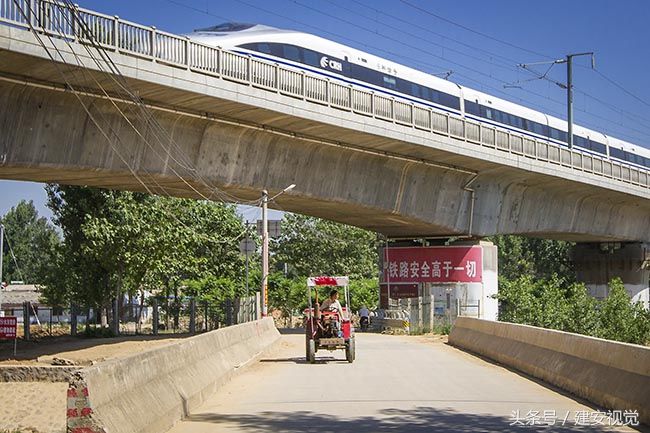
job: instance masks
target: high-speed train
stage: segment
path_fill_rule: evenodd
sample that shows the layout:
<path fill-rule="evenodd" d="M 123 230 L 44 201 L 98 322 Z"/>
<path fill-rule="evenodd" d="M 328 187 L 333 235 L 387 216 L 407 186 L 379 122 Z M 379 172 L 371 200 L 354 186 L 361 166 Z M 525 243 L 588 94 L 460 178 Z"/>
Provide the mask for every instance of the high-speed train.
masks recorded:
<path fill-rule="evenodd" d="M 191 39 L 209 45 L 267 60 L 317 74 L 349 84 L 463 116 L 478 121 L 567 147 L 567 122 L 543 113 L 443 79 L 335 42 L 310 34 L 257 24 L 225 23 L 211 27 L 197 30 L 187 36 Z M 596 155 L 643 168 L 650 168 L 650 149 L 609 136 L 574 124 L 574 147 Z"/>

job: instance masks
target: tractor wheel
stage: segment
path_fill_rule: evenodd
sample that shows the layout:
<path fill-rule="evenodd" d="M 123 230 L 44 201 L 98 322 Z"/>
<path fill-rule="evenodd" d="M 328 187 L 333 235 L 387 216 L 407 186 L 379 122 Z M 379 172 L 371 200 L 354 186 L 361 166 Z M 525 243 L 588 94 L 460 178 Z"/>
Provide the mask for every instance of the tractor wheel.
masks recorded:
<path fill-rule="evenodd" d="M 350 363 L 354 362 L 355 356 L 355 340 L 354 338 L 350 338 L 348 343 L 346 347 L 346 360 Z"/>
<path fill-rule="evenodd" d="M 306 342 L 306 361 L 312 364 L 315 363 L 315 352 L 316 352 L 314 339 L 308 339 Z"/>

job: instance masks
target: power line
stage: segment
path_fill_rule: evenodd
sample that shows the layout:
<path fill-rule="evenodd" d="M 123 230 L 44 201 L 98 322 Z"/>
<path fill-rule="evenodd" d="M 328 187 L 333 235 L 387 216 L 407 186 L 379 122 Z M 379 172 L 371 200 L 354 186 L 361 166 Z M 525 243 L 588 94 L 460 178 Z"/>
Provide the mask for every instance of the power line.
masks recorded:
<path fill-rule="evenodd" d="M 504 69 L 511 71 L 513 69 L 512 64 L 505 64 L 497 63 L 477 57 L 451 47 L 429 40 L 424 40 L 429 44 L 454 53 L 471 58 L 471 59 Z M 387 27 L 422 41 L 422 39 L 417 35 L 374 18 L 369 17 L 351 9 L 337 4 L 331 0 L 329 1 L 337 7 L 369 20 L 374 21 Z M 410 26 L 420 27 L 426 31 L 440 37 L 445 37 L 445 36 L 409 22 L 393 16 L 388 15 L 374 8 L 369 8 L 372 10 L 396 20 L 405 23 Z M 294 0 L 294 3 L 305 6 L 299 3 Z M 362 4 L 353 0 L 351 0 L 358 4 Z"/>
<path fill-rule="evenodd" d="M 399 0 L 404 4 L 414 9 L 460 28 L 483 37 L 513 48 L 538 56 L 548 58 L 552 58 L 552 57 L 512 43 L 473 29 L 427 10 L 411 3 L 405 0 Z"/>
<path fill-rule="evenodd" d="M 140 114 L 137 118 L 143 118 L 153 133 L 154 138 L 165 151 L 166 156 L 181 167 L 193 173 L 195 177 L 211 192 L 210 196 L 206 197 L 172 167 L 170 169 L 178 178 L 197 194 L 206 200 L 210 200 L 215 193 L 220 197 L 219 201 L 229 201 L 240 203 L 238 198 L 220 189 L 205 179 L 198 172 L 189 158 L 166 130 L 160 124 L 150 111 L 143 104 L 141 98 L 128 88 L 128 84 L 116 65 L 97 41 L 85 22 L 78 15 L 73 13 L 72 18 L 76 22 L 71 22 L 67 14 L 61 14 L 71 28 L 75 28 L 75 24 L 81 30 L 102 58 L 103 63 L 97 59 L 86 44 L 82 44 L 88 54 L 100 70 L 105 71 L 102 63 L 108 64 L 110 78 L 134 103 Z M 91 78 L 115 108 L 147 146 L 164 162 L 166 161 L 156 150 L 126 115 L 122 111 L 95 76 L 91 74 Z M 182 162 L 172 155 L 169 149 L 165 149 L 165 143 L 168 143 L 177 150 L 180 158 L 184 158 L 186 162 Z M 80 59 L 68 41 L 66 41 L 77 61 L 81 65 Z M 71 11 L 75 9 L 75 5 L 66 0 Z M 131 111 L 129 105 L 126 111 Z M 84 68 L 81 73 L 86 73 Z M 59 33 L 64 37 L 60 29 Z"/>
<path fill-rule="evenodd" d="M 351 0 L 352 2 L 377 13 L 403 23 L 409 26 L 415 27 L 423 31 L 450 41 L 470 49 L 470 50 L 482 52 L 486 54 L 490 57 L 499 58 L 503 59 L 505 64 L 507 64 L 511 66 L 517 63 L 517 61 L 497 53 L 475 46 L 462 42 L 462 41 L 450 38 L 444 34 L 433 31 L 429 28 L 418 24 L 412 21 L 405 20 L 394 15 L 388 14 L 380 10 L 367 5 L 357 0 Z M 342 6 L 338 5 L 337 6 L 342 8 Z M 374 19 L 372 20 L 379 21 Z"/>
<path fill-rule="evenodd" d="M 22 280 L 22 281 L 27 282 L 27 280 L 25 280 L 24 274 L 19 266 L 10 241 L 5 227 L 4 234 L 4 236 L 7 242 L 10 252 L 11 255 L 16 268 Z"/>
<path fill-rule="evenodd" d="M 597 69 L 595 69 L 595 72 L 605 80 L 636 100 L 644 105 L 648 107 L 650 107 L 650 102 L 647 101 L 640 98 L 635 94 L 634 93 L 629 91 L 612 79 L 607 76 L 603 73 Z"/>
<path fill-rule="evenodd" d="M 28 17 L 20 5 L 14 0 L 14 2 L 28 24 L 42 47 L 46 52 L 51 61 L 55 63 L 55 67 L 68 87 L 75 96 L 92 122 L 106 140 L 113 151 L 128 169 L 134 177 L 150 195 L 155 195 L 152 191 L 137 173 L 120 152 L 96 119 L 83 101 L 73 85 L 67 78 L 52 55 L 50 51 L 32 25 Z M 46 34 L 50 42 L 64 64 L 69 64 L 50 36 Z M 77 60 L 79 59 L 63 31 L 58 29 L 59 33 L 70 49 Z M 145 175 L 149 176 L 162 192 L 170 197 L 165 188 L 160 185 L 148 171 L 143 170 Z M 174 214 L 169 214 L 188 230 L 190 228 Z M 225 239 L 215 243 L 225 243 L 239 238 L 245 233 L 243 232 L 233 239 Z M 115 103 L 99 82 L 98 84 L 102 91 L 113 104 Z M 112 134 L 117 141 L 122 141 L 107 121 Z M 85 36 L 90 40 L 94 39 L 93 35 L 90 33 Z M 168 208 L 162 208 L 163 212 L 168 212 Z M 207 249 L 210 255 L 214 256 L 211 250 Z M 206 235 L 203 235 L 209 240 L 215 242 Z M 151 145 L 145 138 L 146 144 Z M 99 112 L 103 119 L 103 113 Z M 125 115 L 120 111 L 123 117 Z"/>
<path fill-rule="evenodd" d="M 399 58 L 405 59 L 428 68 L 433 67 L 441 70 L 443 67 L 411 57 L 375 46 L 323 29 L 296 19 L 242 0 L 235 0 L 240 3 L 254 9 L 265 13 L 297 24 L 335 37 L 359 45 Z M 524 98 L 507 93 L 497 87 L 491 86 L 461 73 L 455 72 L 457 76 L 502 95 L 528 103 L 534 106 L 539 105 Z M 173 0 L 165 0 L 170 3 L 199 13 L 232 22 L 232 19 Z M 526 89 L 521 89 L 523 92 L 564 107 L 566 102 Z M 576 107 L 576 110 L 599 121 L 603 121 L 613 125 L 617 128 L 625 125 Z M 647 133 L 636 130 L 636 132 L 642 134 L 642 138 L 632 137 L 621 131 L 615 134 L 631 141 L 647 141 Z M 587 121 L 581 121 L 580 123 L 597 131 L 602 129 L 602 124 L 598 124 Z M 556 116 L 561 119 L 565 114 L 551 109 L 546 108 L 540 111 Z M 478 73 L 507 86 L 508 83 L 469 67 L 472 72 Z M 545 55 L 532 51 L 524 50 L 536 55 Z M 346 22 L 351 25 L 358 27 L 357 23 Z M 317 12 L 319 11 L 307 6 L 301 5 Z M 365 29 L 375 34 L 379 34 L 374 31 Z M 468 69 L 464 65 L 458 64 L 463 68 Z M 443 62 L 449 59 L 442 58 Z"/>
<path fill-rule="evenodd" d="M 432 52 L 399 40 L 395 40 L 385 35 L 377 33 L 373 30 L 343 18 L 330 14 L 312 6 L 306 5 L 301 3 L 296 0 L 292 0 L 296 4 L 307 9 L 356 27 L 357 28 L 392 41 L 404 46 L 432 56 L 436 57 L 494 81 L 496 81 L 503 85 L 508 83 L 498 78 L 484 72 L 455 61 L 442 57 Z M 548 100 L 564 107 L 566 102 L 558 101 L 549 97 L 527 89 L 521 89 L 521 90 L 532 95 Z M 576 111 L 580 111 L 588 115 L 613 124 L 620 125 L 611 120 L 580 109 Z M 503 94 L 510 95 L 496 88 L 480 83 L 480 84 Z M 475 81 L 463 74 L 458 73 L 459 76 Z M 414 34 L 397 29 L 408 35 L 414 36 Z M 564 115 L 554 112 L 555 115 L 561 118 Z M 639 133 L 646 135 L 643 131 L 635 130 Z M 236 0 L 242 3 L 248 4 L 241 0 Z M 406 56 L 400 56 L 409 59 L 413 59 Z M 600 127 L 595 128 L 600 130 Z"/>

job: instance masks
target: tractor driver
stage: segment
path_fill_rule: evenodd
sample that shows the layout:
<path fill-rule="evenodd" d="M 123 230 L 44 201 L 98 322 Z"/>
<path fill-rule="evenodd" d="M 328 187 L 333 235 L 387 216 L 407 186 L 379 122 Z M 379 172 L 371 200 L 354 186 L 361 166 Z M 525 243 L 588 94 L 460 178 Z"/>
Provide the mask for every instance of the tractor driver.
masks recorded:
<path fill-rule="evenodd" d="M 330 292 L 330 297 L 323 302 L 320 307 L 320 311 L 329 311 L 336 312 L 339 314 L 341 321 L 343 318 L 343 312 L 342 307 L 338 299 L 338 295 L 339 295 L 338 291 L 335 289 Z"/>

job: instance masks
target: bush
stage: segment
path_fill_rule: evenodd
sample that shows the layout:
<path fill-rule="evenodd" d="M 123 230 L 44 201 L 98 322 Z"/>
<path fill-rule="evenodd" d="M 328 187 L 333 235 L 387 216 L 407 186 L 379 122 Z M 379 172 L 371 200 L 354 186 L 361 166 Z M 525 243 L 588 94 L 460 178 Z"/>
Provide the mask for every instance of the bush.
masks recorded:
<path fill-rule="evenodd" d="M 529 276 L 524 276 L 513 281 L 501 280 L 499 291 L 496 297 L 499 301 L 499 320 L 514 323 L 523 324 L 599 337 L 607 339 L 643 345 L 650 342 L 650 313 L 639 303 L 633 304 L 621 280 L 616 278 L 609 283 L 609 296 L 600 302 L 588 294 L 585 285 L 580 283 L 568 284 L 563 280 L 555 276 L 545 280 L 535 280 Z"/>
<path fill-rule="evenodd" d="M 86 327 L 83 336 L 86 338 L 106 338 L 115 337 L 113 330 L 109 327 Z"/>

